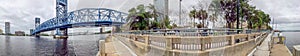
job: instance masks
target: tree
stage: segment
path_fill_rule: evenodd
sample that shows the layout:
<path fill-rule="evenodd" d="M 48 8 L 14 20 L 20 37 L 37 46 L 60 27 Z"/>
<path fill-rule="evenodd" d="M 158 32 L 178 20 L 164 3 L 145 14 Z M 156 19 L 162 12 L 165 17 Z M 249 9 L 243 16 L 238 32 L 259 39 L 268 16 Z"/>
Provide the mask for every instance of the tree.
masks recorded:
<path fill-rule="evenodd" d="M 217 15 L 215 14 L 213 14 L 209 16 L 209 21 L 213 22 L 213 27 L 215 27 L 215 23 L 217 20 Z"/>
<path fill-rule="evenodd" d="M 127 12 L 131 13 L 128 15 L 128 19 L 131 19 L 133 21 L 131 22 L 130 23 L 130 29 L 133 30 L 146 30 L 150 27 L 147 25 L 149 25 L 148 21 L 149 23 L 149 18 L 151 18 L 152 17 L 149 12 L 146 12 L 145 10 L 145 6 L 143 5 L 138 5 L 137 8 L 132 8 Z"/>
<path fill-rule="evenodd" d="M 214 14 L 217 14 L 219 16 L 223 14 L 226 21 L 227 28 L 233 28 L 233 23 L 237 21 L 237 19 L 243 19 L 247 20 L 248 24 L 248 28 L 252 29 L 255 28 L 261 29 L 262 26 L 266 26 L 267 27 L 269 22 L 271 21 L 270 18 L 270 16 L 262 11 L 261 10 L 257 10 L 256 7 L 252 6 L 251 6 L 248 4 L 249 0 L 240 0 L 240 2 L 237 3 L 237 0 L 213 0 L 210 6 L 211 8 L 209 9 L 215 12 Z M 239 7 L 235 6 L 239 3 L 240 5 Z M 237 17 L 237 12 L 239 12 L 239 15 L 241 15 Z M 238 11 L 237 10 L 237 8 L 242 9 Z M 214 19 L 213 16 L 209 16 L 213 19 Z"/>
<path fill-rule="evenodd" d="M 204 10 L 203 9 L 199 10 L 196 14 L 196 16 L 199 20 L 200 22 L 200 20 L 203 21 L 199 23 L 202 25 L 198 25 L 198 28 L 202 28 L 206 27 L 205 22 L 205 21 L 208 17 L 208 13 Z"/>
<path fill-rule="evenodd" d="M 157 15 L 154 5 L 150 4 L 148 5 L 150 6 L 139 5 L 135 8 L 131 8 L 128 12 L 129 12 L 129 15 L 127 17 L 129 21 L 128 21 L 130 26 L 130 30 L 147 30 L 155 28 L 172 28 L 172 26 L 170 24 L 169 17 L 167 17 L 161 22 L 158 21 L 157 18 L 158 15 Z M 154 20 L 150 20 L 152 19 L 154 18 Z"/>
<path fill-rule="evenodd" d="M 225 14 L 225 19 L 227 24 L 227 28 L 233 28 L 233 23 L 239 18 L 235 17 L 237 16 L 237 8 L 236 3 L 237 5 L 236 1 L 237 2 L 236 0 L 221 0 L 220 2 L 222 10 Z"/>
<path fill-rule="evenodd" d="M 218 16 L 220 16 L 224 14 L 223 12 L 222 14 L 222 10 L 220 0 L 212 0 L 211 4 L 210 4 L 208 9 L 210 9 L 208 10 L 212 12 L 211 16 L 210 14 L 209 17 L 209 21 L 213 22 L 213 27 L 215 27 L 215 23 L 218 19 Z"/>
<path fill-rule="evenodd" d="M 195 19 L 197 15 L 195 14 L 197 13 L 196 9 L 194 9 L 190 11 L 189 16 L 191 18 L 193 18 L 192 22 L 193 20 L 193 25 L 195 28 Z"/>

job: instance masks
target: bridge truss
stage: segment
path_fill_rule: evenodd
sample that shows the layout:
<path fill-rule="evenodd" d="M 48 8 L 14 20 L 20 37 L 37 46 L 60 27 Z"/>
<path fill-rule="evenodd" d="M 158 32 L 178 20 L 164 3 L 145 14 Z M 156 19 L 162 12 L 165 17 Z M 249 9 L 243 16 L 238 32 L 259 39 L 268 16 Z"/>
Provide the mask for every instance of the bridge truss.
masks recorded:
<path fill-rule="evenodd" d="M 55 17 L 51 19 L 44 22 L 37 27 L 35 29 L 32 34 L 32 35 L 37 34 L 41 32 L 47 31 L 54 30 L 58 28 L 72 28 L 74 26 L 91 26 L 108 25 L 121 25 L 125 23 L 126 23 L 126 18 L 128 14 L 118 11 L 110 9 L 102 8 L 85 8 L 83 9 L 82 9 L 74 11 L 67 13 L 67 15 L 64 19 L 64 17 Z"/>

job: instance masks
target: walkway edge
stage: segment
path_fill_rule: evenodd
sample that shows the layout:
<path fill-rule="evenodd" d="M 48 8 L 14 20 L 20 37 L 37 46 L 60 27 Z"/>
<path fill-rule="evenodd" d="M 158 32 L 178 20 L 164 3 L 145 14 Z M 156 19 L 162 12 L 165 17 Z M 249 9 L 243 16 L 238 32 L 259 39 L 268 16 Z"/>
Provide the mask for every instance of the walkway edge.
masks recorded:
<path fill-rule="evenodd" d="M 127 46 L 119 40 L 117 39 L 114 39 L 116 38 L 112 36 L 113 38 L 113 39 L 118 40 L 117 42 L 121 43 L 128 51 L 129 49 L 129 51 L 133 56 L 137 56 L 137 54 L 136 54 Z"/>

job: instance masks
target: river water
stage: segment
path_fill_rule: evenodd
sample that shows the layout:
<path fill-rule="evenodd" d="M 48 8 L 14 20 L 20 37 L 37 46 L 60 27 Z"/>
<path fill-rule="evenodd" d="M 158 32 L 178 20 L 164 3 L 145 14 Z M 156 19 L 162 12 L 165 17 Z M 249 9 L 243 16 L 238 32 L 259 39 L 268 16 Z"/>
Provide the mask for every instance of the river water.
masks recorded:
<path fill-rule="evenodd" d="M 108 35 L 87 35 L 73 36 L 69 36 L 69 38 L 67 39 L 55 39 L 51 36 L 43 36 L 39 38 L 27 36 L 6 36 L 0 35 L 0 56 L 76 56 L 94 56 L 97 54 L 98 50 L 97 41 L 101 39 L 103 39 Z M 292 46 L 296 45 L 300 45 L 300 32 L 285 32 L 281 33 L 286 37 L 286 39 L 285 43 L 290 50 L 292 50 Z M 275 36 L 277 36 L 277 34 L 272 35 Z"/>
<path fill-rule="evenodd" d="M 2 36 L 1 34 L 0 39 L 0 56 L 94 56 L 97 54 L 98 50 L 97 41 L 101 39 L 103 39 L 108 35 L 87 35 L 73 36 L 69 36 L 69 38 L 67 39 L 55 39 L 51 36 L 43 36 L 39 38 L 27 36 Z"/>
<path fill-rule="evenodd" d="M 288 47 L 290 51 L 292 50 L 294 45 L 300 45 L 300 32 L 282 32 L 282 35 L 286 37 L 286 39 L 285 43 L 287 47 Z M 278 36 L 276 33 L 275 35 Z M 274 36 L 274 35 L 273 35 L 273 36 Z"/>

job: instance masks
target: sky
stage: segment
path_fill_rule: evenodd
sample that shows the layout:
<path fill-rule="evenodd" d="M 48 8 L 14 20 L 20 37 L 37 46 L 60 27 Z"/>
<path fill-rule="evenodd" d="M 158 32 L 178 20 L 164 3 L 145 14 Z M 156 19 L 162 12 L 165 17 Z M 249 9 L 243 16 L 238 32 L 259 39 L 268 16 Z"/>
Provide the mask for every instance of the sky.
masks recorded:
<path fill-rule="evenodd" d="M 10 22 L 11 24 L 11 33 L 14 33 L 14 31 L 24 31 L 29 34 L 29 29 L 33 29 L 34 27 L 34 18 L 37 17 L 41 18 L 41 22 L 43 22 L 50 19 L 51 18 L 55 17 L 55 0 L 0 0 L 0 29 L 4 30 L 4 22 Z M 256 8 L 265 12 L 275 19 L 275 24 L 278 24 L 277 28 L 280 29 L 300 29 L 300 4 L 296 2 L 300 2 L 300 0 L 251 0 L 249 3 L 254 6 L 256 6 Z M 103 8 L 107 8 L 116 10 L 127 13 L 127 12 L 130 8 L 135 7 L 140 4 L 146 4 L 144 5 L 152 4 L 154 0 L 69 0 L 68 3 L 69 7 L 68 5 L 69 12 L 72 11 L 84 8 L 99 8 L 99 7 Z M 181 20 L 178 20 L 179 2 L 178 0 L 169 0 L 169 9 L 170 17 L 175 19 L 171 19 L 172 22 L 178 23 Z M 182 3 L 182 9 L 184 13 L 185 13 L 183 18 L 188 18 L 187 16 L 187 12 L 191 10 L 193 6 L 197 5 L 198 2 L 209 4 L 210 0 L 183 0 Z"/>

